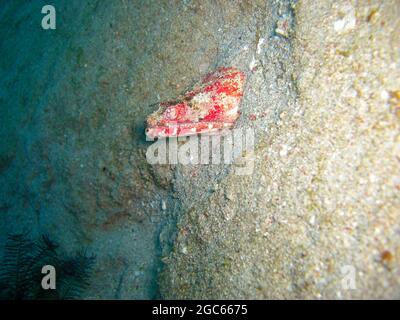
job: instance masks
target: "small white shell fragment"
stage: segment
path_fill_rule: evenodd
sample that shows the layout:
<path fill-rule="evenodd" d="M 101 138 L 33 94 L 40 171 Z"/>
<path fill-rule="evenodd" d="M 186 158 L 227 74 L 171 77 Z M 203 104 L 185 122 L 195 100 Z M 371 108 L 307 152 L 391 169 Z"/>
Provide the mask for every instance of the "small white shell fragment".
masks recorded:
<path fill-rule="evenodd" d="M 185 255 L 188 253 L 187 248 L 185 245 L 182 245 L 181 250 L 180 250 L 182 254 L 186 254 Z"/>
<path fill-rule="evenodd" d="M 283 158 L 287 156 L 288 154 L 288 146 L 284 145 L 283 145 L 279 153 L 282 158 L 283 156 Z"/>
<path fill-rule="evenodd" d="M 252 60 L 249 65 L 249 69 L 252 70 L 257 66 L 257 61 L 253 55 Z"/>
<path fill-rule="evenodd" d="M 261 54 L 262 50 L 262 46 L 265 41 L 265 39 L 264 38 L 260 38 L 258 43 L 257 46 L 257 53 L 258 55 Z"/>
<path fill-rule="evenodd" d="M 381 92 L 381 99 L 387 101 L 390 97 L 389 93 L 387 92 L 389 91 L 383 90 Z"/>
<path fill-rule="evenodd" d="M 165 200 L 162 200 L 161 203 L 161 208 L 164 212 L 167 208 Z"/>
<path fill-rule="evenodd" d="M 345 12 L 345 15 L 340 19 L 335 21 L 333 26 L 335 31 L 335 32 L 340 33 L 348 31 L 352 29 L 356 26 L 356 21 L 355 10 L 353 6 L 349 5 L 347 6 L 340 11 Z"/>

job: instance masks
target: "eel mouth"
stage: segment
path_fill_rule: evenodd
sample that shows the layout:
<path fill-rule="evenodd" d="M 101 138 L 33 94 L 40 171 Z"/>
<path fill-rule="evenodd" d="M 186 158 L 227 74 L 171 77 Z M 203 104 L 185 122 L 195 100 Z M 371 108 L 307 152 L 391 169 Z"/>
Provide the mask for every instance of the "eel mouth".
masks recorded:
<path fill-rule="evenodd" d="M 166 126 L 162 126 L 148 127 L 145 132 L 147 137 L 151 139 L 158 138 L 175 137 L 179 137 L 190 136 L 198 134 L 215 134 L 224 129 L 228 129 L 233 128 L 234 122 L 200 122 L 196 123 L 173 124 Z"/>

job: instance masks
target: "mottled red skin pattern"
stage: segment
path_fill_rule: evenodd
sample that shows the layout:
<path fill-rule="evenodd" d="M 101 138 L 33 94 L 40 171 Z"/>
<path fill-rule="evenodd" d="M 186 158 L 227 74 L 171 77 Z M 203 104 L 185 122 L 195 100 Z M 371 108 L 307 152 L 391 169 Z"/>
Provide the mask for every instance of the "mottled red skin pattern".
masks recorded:
<path fill-rule="evenodd" d="M 146 135 L 150 138 L 155 138 L 185 136 L 203 133 L 212 133 L 222 129 L 232 127 L 239 115 L 238 108 L 242 97 L 245 78 L 245 74 L 239 70 L 233 67 L 222 67 L 214 72 L 207 75 L 193 88 L 182 96 L 173 101 L 165 102 L 159 104 L 159 109 L 147 118 L 147 124 Z"/>

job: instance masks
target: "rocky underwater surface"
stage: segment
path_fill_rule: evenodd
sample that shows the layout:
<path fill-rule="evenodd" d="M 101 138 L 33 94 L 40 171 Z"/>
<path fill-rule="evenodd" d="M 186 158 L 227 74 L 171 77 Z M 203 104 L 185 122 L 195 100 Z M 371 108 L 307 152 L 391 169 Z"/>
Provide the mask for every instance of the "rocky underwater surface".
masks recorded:
<path fill-rule="evenodd" d="M 6 244 L 11 234 L 24 233 L 42 243 L 41 248 L 53 252 L 52 238 L 57 245 L 57 263 L 65 267 L 73 265 L 87 277 L 87 286 L 78 292 L 83 299 L 225 299 L 335 299 L 400 298 L 400 286 L 400 9 L 398 1 L 260 1 L 52 1 L 56 11 L 56 29 L 44 30 L 41 26 L 45 1 L 5 1 L 0 4 L 0 109 L 0 244 Z M 252 129 L 255 150 L 244 156 L 250 162 L 252 170 L 237 174 L 243 164 L 150 164 L 145 155 L 153 142 L 145 140 L 145 121 L 156 109 L 155 104 L 181 96 L 203 76 L 225 66 L 233 66 L 244 72 L 246 77 L 236 129 Z M 13 238 L 26 246 L 34 245 L 34 240 Z M 1 246 L 0 255 L 5 262 L 8 251 Z M 90 259 L 90 268 L 85 268 L 84 259 Z"/>

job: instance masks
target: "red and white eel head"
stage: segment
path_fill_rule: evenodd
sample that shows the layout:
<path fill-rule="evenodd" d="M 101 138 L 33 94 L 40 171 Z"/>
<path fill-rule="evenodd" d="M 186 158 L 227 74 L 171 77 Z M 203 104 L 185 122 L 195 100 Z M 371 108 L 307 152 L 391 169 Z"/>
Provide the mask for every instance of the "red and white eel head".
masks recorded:
<path fill-rule="evenodd" d="M 203 133 L 213 133 L 225 128 L 232 128 L 239 115 L 239 106 L 243 93 L 245 74 L 241 71 L 232 67 L 223 67 L 207 75 L 196 85 L 189 91 L 174 101 L 165 102 L 159 103 L 159 109 L 147 118 L 147 123 L 146 134 L 149 139 L 169 137 L 186 136 Z"/>

